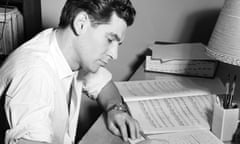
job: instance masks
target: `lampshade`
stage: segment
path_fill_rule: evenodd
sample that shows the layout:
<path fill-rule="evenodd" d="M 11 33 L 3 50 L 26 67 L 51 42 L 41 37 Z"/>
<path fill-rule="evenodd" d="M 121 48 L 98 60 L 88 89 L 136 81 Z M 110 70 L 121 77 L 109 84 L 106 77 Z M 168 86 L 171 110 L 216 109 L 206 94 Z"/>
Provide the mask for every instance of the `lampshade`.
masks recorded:
<path fill-rule="evenodd" d="M 217 60 L 230 64 L 240 66 L 240 0 L 225 0 L 224 6 L 223 7 L 221 11 L 214 29 L 209 41 L 208 46 L 206 49 L 207 54 L 211 56 L 216 58 Z"/>

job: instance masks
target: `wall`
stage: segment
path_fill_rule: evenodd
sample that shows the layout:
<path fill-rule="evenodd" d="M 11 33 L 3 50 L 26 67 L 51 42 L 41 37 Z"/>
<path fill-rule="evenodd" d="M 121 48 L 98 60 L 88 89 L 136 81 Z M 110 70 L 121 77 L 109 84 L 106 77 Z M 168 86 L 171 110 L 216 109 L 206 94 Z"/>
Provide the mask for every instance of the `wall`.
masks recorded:
<path fill-rule="evenodd" d="M 42 24 L 43 28 L 54 27 L 56 27 L 58 23 L 61 11 L 62 8 L 66 0 L 41 0 L 42 16 Z"/>
<path fill-rule="evenodd" d="M 126 38 L 123 45 L 119 49 L 119 56 L 118 60 L 111 63 L 108 67 L 113 74 L 114 80 L 125 80 L 129 78 L 129 77 L 143 60 L 143 56 L 148 44 L 155 40 L 164 41 L 194 42 L 192 41 L 202 42 L 206 44 L 213 28 L 220 8 L 222 7 L 224 0 L 131 0 L 136 8 L 137 14 L 136 20 L 134 25 L 130 27 L 127 33 Z M 65 0 L 42 0 L 42 20 L 44 28 L 55 26 L 57 26 L 60 13 L 60 10 L 64 4 Z"/>

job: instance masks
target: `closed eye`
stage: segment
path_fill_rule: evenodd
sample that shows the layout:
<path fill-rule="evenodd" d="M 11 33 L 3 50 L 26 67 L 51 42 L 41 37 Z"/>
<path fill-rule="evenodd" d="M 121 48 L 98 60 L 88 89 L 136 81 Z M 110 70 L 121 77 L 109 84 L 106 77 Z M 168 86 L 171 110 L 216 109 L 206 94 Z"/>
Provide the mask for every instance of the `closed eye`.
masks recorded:
<path fill-rule="evenodd" d="M 121 45 L 122 43 L 122 41 L 121 41 L 119 36 L 116 34 L 112 32 L 109 33 L 108 34 L 107 32 L 106 37 L 109 43 L 112 43 L 114 41 L 118 42 L 118 45 Z"/>
<path fill-rule="evenodd" d="M 107 41 L 108 39 L 108 43 L 111 43 L 115 40 L 108 38 Z"/>

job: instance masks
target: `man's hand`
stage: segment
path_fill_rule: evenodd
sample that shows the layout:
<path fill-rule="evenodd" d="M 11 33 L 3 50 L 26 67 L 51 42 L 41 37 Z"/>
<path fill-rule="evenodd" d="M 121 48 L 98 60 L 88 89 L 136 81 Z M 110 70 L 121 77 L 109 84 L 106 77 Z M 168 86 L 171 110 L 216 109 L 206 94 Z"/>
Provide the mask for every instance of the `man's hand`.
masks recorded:
<path fill-rule="evenodd" d="M 129 137 L 130 138 L 134 140 L 135 139 L 140 137 L 140 128 L 139 124 L 136 120 L 132 118 L 128 112 L 128 111 L 127 107 L 122 98 L 117 88 L 113 82 L 114 81 L 110 81 L 109 83 L 105 85 L 105 86 L 100 93 L 97 99 L 98 102 L 102 107 L 105 112 L 106 116 L 106 123 L 109 130 L 114 134 L 122 137 L 124 141 L 127 141 Z"/>
<path fill-rule="evenodd" d="M 123 137 L 121 138 L 125 141 L 127 141 L 129 137 L 130 138 L 134 140 L 135 139 L 140 137 L 140 127 L 138 122 L 129 115 L 129 113 L 122 111 L 113 109 L 109 111 L 108 110 L 106 114 L 107 116 L 107 126 L 110 131 L 114 134 Z"/>

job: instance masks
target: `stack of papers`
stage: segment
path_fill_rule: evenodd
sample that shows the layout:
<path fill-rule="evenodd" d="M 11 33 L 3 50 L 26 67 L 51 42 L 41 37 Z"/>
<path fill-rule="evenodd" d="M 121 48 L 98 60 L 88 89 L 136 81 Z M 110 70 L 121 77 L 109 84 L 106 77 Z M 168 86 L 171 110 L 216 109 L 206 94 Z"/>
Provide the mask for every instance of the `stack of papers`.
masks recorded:
<path fill-rule="evenodd" d="M 209 131 L 205 130 L 199 130 L 197 131 L 191 131 L 179 133 L 175 133 L 159 134 L 152 135 L 148 136 L 148 139 L 141 138 L 134 140 L 129 139 L 130 143 L 131 144 L 223 144 L 223 142 L 221 141 L 216 137 Z"/>
<path fill-rule="evenodd" d="M 138 121 L 144 134 L 148 135 L 150 140 L 157 139 L 163 139 L 165 143 L 169 142 L 172 144 L 178 144 L 180 140 L 184 143 L 199 144 L 220 144 L 220 140 L 211 133 L 210 130 L 213 112 L 213 105 L 216 100 L 216 94 L 225 94 L 225 87 L 219 79 L 196 78 L 186 77 L 164 77 L 154 80 L 153 80 L 115 82 L 117 87 L 127 104 L 132 117 Z M 203 135 L 205 139 L 201 139 Z M 140 142 L 137 144 L 144 144 Z"/>
<path fill-rule="evenodd" d="M 212 79 L 202 78 L 180 77 L 160 77 L 159 79 L 153 80 L 131 81 L 123 81 L 115 82 L 116 86 L 117 86 L 120 93 L 123 97 L 126 102 L 132 101 L 147 100 L 157 99 L 170 98 L 177 97 L 196 96 L 203 95 L 224 94 L 226 90 L 226 88 L 225 87 L 219 78 Z"/>
<path fill-rule="evenodd" d="M 146 60 L 145 69 L 146 71 L 150 71 L 168 73 L 184 75 L 196 76 L 203 77 L 214 77 L 216 70 L 218 62 L 214 59 L 210 57 L 205 53 L 206 49 L 204 45 L 200 43 L 184 43 L 182 44 L 170 44 L 168 45 L 156 44 L 151 47 L 152 51 L 152 56 L 146 56 Z"/>

